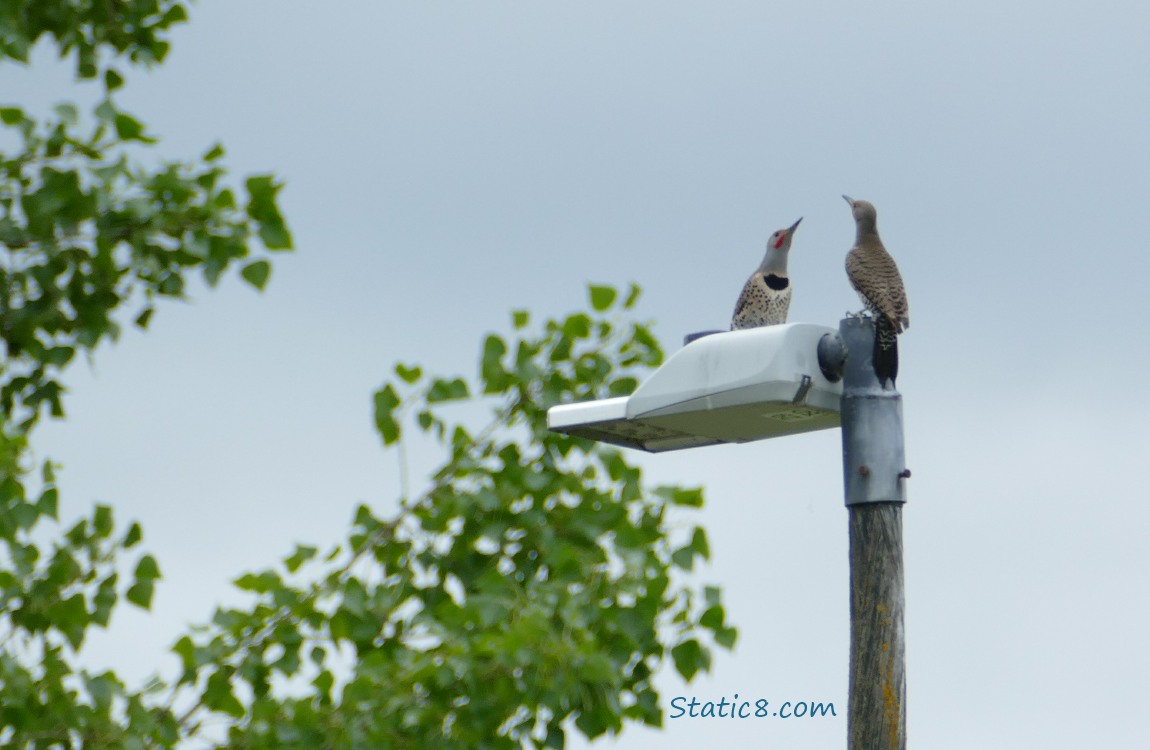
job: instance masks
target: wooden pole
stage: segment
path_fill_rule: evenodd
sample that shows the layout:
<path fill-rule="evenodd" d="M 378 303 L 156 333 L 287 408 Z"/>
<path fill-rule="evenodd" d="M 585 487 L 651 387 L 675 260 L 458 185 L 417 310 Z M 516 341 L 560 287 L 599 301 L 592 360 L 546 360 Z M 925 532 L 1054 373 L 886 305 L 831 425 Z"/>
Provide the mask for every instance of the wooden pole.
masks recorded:
<path fill-rule="evenodd" d="M 901 505 L 895 502 L 851 506 L 849 510 L 850 540 L 851 638 L 848 716 L 849 750 L 906 750 L 906 692 L 902 534 Z"/>
<path fill-rule="evenodd" d="M 873 371 L 872 358 L 874 335 L 873 322 L 868 318 L 847 318 L 840 322 L 840 333 L 848 354 L 843 380 L 842 419 L 844 485 L 849 517 L 850 552 L 851 620 L 850 677 L 848 697 L 848 750 L 906 750 L 906 686 L 904 612 L 905 605 L 901 511 L 905 498 L 905 480 L 909 477 L 904 458 L 901 397 L 893 387 L 884 391 Z"/>

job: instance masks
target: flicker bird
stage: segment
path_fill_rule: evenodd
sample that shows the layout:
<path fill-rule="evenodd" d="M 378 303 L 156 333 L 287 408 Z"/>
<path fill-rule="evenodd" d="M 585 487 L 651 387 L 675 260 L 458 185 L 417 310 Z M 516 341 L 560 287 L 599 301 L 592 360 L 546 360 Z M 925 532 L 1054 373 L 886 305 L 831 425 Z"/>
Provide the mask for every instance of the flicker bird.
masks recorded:
<path fill-rule="evenodd" d="M 748 279 L 738 299 L 731 321 L 731 330 L 737 330 L 786 323 L 792 290 L 787 272 L 787 259 L 794 233 L 802 219 L 801 218 L 788 228 L 776 230 L 770 237 L 764 257 L 759 267 Z"/>
<path fill-rule="evenodd" d="M 877 215 L 874 206 L 866 201 L 853 199 L 844 195 L 844 199 L 850 204 L 856 224 L 856 237 L 854 245 L 846 256 L 846 271 L 851 285 L 858 293 L 867 309 L 874 315 L 876 332 L 873 359 L 874 370 L 884 389 L 888 380 L 894 385 L 898 372 L 897 335 L 909 327 L 909 311 L 905 288 L 897 266 L 880 239 L 876 224 Z"/>

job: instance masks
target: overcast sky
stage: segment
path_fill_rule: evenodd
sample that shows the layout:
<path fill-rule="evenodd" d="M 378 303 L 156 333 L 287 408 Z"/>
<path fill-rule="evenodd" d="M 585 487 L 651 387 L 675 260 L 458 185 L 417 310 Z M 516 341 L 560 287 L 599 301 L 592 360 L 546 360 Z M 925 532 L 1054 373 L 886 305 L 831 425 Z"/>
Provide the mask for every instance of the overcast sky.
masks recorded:
<path fill-rule="evenodd" d="M 282 199 L 299 251 L 279 259 L 263 296 L 237 281 L 159 309 L 147 334 L 132 331 L 69 374 L 68 421 L 42 428 L 36 448 L 66 465 L 60 479 L 66 514 L 110 501 L 121 519 L 138 518 L 166 576 L 150 618 L 123 609 L 110 632 L 93 638 L 85 658 L 136 678 L 176 661 L 164 651 L 189 622 L 206 620 L 238 572 L 267 565 L 301 542 L 335 543 L 359 501 L 386 512 L 398 490 L 395 456 L 382 452 L 371 424 L 370 395 L 398 360 L 471 375 L 483 333 L 507 328 L 511 308 L 561 315 L 584 303 L 586 281 L 643 285 L 642 311 L 671 350 L 686 332 L 723 326 L 771 231 L 805 216 L 791 250 L 792 320 L 833 325 L 858 304 L 841 267 L 855 230 L 842 192 L 875 203 L 883 239 L 903 270 L 914 324 L 901 341 L 910 502 L 905 506 L 909 740 L 915 748 L 1140 747 L 1150 732 L 1150 583 L 1146 305 L 1150 188 L 1150 7 L 1143 2 L 877 2 L 422 2 L 201 0 L 163 68 L 131 76 L 121 101 L 161 136 L 164 157 L 193 157 L 221 139 L 234 175 L 273 170 L 288 183 Z M 598 748 L 841 747 L 845 742 L 848 639 L 847 535 L 837 430 L 800 437 L 638 458 L 652 481 L 705 486 L 713 561 L 699 581 L 722 583 L 740 643 L 690 687 L 667 675 L 663 695 L 834 701 L 839 718 L 798 721 L 669 720 L 658 734 L 635 727 Z M 44 53 L 30 71 L 0 66 L 0 100 L 38 106 L 88 96 Z"/>

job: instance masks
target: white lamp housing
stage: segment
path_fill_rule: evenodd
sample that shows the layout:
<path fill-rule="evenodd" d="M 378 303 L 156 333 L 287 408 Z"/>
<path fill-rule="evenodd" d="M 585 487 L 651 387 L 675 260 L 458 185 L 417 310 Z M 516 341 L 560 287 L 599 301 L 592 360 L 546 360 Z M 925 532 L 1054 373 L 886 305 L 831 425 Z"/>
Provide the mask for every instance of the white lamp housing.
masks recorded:
<path fill-rule="evenodd" d="M 838 341 L 837 330 L 813 324 L 798 323 L 711 334 L 693 341 L 674 354 L 629 396 L 551 407 L 548 412 L 548 428 L 557 432 L 654 452 L 725 443 L 738 443 L 840 426 L 841 383 L 829 381 L 820 364 L 819 343 L 827 335 Z"/>

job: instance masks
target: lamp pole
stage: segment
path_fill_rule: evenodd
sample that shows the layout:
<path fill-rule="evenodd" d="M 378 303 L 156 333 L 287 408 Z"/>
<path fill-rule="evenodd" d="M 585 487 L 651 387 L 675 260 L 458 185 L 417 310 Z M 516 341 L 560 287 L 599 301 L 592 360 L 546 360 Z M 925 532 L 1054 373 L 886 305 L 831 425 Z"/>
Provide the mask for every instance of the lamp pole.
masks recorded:
<path fill-rule="evenodd" d="M 871 318 L 853 317 L 840 321 L 840 335 L 848 352 L 843 379 L 841 414 L 845 499 L 849 516 L 850 608 L 851 633 L 848 704 L 848 750 L 906 750 L 906 694 L 902 525 L 901 510 L 906 500 L 905 481 L 911 474 L 905 467 L 901 395 L 892 387 L 884 391 L 873 369 L 874 326 Z"/>

